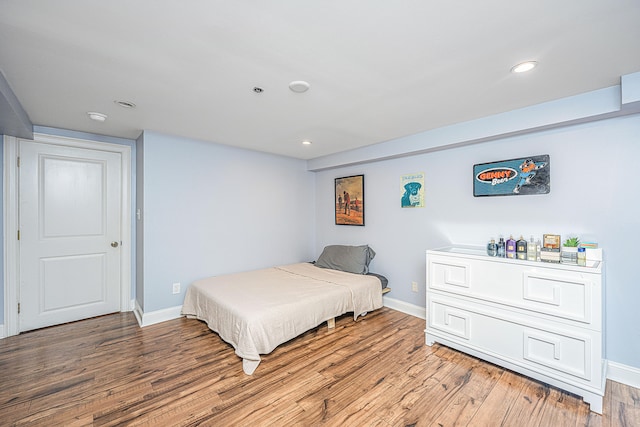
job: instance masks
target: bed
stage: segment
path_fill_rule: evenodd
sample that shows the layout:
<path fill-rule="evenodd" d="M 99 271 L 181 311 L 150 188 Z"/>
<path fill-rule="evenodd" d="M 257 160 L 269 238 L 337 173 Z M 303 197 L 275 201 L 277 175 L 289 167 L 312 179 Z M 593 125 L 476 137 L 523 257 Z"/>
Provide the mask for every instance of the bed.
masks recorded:
<path fill-rule="evenodd" d="M 207 278 L 194 282 L 187 290 L 182 310 L 183 315 L 203 321 L 225 341 L 231 344 L 242 361 L 243 371 L 248 375 L 253 374 L 260 362 L 260 355 L 270 353 L 279 345 L 325 322 L 332 328 L 335 317 L 352 312 L 355 321 L 359 316 L 381 307 L 383 290 L 387 289 L 384 276 L 369 273 L 368 264 L 375 254 L 368 246 L 348 246 L 334 245 L 326 247 L 321 256 L 315 263 L 299 263 L 273 267 L 259 270 Z M 355 264 L 352 258 L 340 256 L 345 253 L 358 256 Z"/>

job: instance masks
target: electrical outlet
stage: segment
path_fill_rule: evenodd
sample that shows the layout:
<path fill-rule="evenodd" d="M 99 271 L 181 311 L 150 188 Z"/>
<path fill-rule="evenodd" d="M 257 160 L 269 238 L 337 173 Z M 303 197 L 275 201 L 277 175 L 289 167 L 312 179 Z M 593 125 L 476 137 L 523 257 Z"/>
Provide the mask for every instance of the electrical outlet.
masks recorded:
<path fill-rule="evenodd" d="M 418 283 L 414 281 L 411 284 L 411 288 L 413 292 L 417 292 L 419 291 L 418 287 Z"/>
<path fill-rule="evenodd" d="M 178 283 L 173 283 L 173 291 L 172 289 L 173 294 L 179 294 L 181 290 L 181 283 L 177 282 Z"/>

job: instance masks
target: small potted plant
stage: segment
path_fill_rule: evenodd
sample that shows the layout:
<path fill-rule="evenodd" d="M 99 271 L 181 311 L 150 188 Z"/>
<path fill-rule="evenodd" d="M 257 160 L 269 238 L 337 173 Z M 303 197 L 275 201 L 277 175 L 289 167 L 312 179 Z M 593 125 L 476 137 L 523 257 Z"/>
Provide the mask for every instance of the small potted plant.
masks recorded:
<path fill-rule="evenodd" d="M 577 257 L 578 247 L 580 242 L 578 237 L 568 237 L 563 244 L 562 250 L 561 252 L 562 262 L 567 263 L 577 263 Z"/>

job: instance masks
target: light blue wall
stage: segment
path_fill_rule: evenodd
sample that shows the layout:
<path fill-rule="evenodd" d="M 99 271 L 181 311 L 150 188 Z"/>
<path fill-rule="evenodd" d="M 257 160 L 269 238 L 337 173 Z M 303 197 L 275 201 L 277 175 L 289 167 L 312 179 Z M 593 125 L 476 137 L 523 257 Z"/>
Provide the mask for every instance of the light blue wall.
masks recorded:
<path fill-rule="evenodd" d="M 316 254 L 327 244 L 338 243 L 360 244 L 369 243 L 378 253 L 371 265 L 373 271 L 386 275 L 393 290 L 388 297 L 425 307 L 425 250 L 454 243 L 483 245 L 492 237 L 513 235 L 540 236 L 544 233 L 575 234 L 596 239 L 604 249 L 606 258 L 606 329 L 607 359 L 640 369 L 640 312 L 636 309 L 640 296 L 640 288 L 635 258 L 640 230 L 640 205 L 634 185 L 637 160 L 640 156 L 640 114 L 563 127 L 406 157 L 330 169 L 316 173 Z M 551 161 L 551 191 L 549 195 L 474 198 L 472 192 L 472 168 L 473 164 L 549 153 Z M 365 174 L 366 227 L 335 226 L 333 217 L 334 177 Z M 425 172 L 426 208 L 402 209 L 400 205 L 400 175 L 415 172 Z M 410 285 L 413 280 L 420 284 L 420 293 L 411 292 Z M 421 135 L 412 135 L 414 141 Z"/>
<path fill-rule="evenodd" d="M 197 278 L 282 264 L 312 260 L 314 256 L 315 199 L 313 195 L 314 173 L 307 171 L 305 161 L 233 148 L 211 143 L 178 138 L 146 131 L 137 141 L 128 140 L 53 128 L 35 127 L 36 132 L 132 146 L 132 298 L 136 299 L 145 313 L 181 305 L 186 287 Z M 182 292 L 178 296 L 170 293 L 173 282 L 182 282 Z M 136 208 L 141 208 L 141 221 L 136 220 Z M 4 301 L 0 311 L 4 319 Z"/>
<path fill-rule="evenodd" d="M 196 279 L 215 275 L 261 268 L 275 265 L 312 260 L 314 253 L 314 173 L 306 171 L 306 162 L 299 160 L 239 149 L 206 142 L 174 137 L 145 131 L 143 156 L 144 208 L 143 214 L 144 284 L 144 312 L 150 312 L 182 304 L 186 287 Z M 175 281 L 182 284 L 182 294 L 172 295 L 172 285 Z"/>

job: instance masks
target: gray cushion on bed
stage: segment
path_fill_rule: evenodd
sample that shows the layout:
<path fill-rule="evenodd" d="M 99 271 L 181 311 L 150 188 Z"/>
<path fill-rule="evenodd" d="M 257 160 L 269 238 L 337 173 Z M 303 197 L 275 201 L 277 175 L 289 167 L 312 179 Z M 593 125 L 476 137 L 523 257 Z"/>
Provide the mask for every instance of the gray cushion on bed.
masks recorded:
<path fill-rule="evenodd" d="M 372 273 L 370 272 L 366 274 L 368 275 L 377 277 L 380 280 L 382 289 L 386 288 L 388 285 L 388 279 L 384 276 L 376 273 Z"/>
<path fill-rule="evenodd" d="M 325 247 L 322 253 L 316 262 L 316 266 L 326 268 L 359 274 L 366 274 L 370 271 L 368 267 L 370 262 L 375 256 L 375 251 L 367 245 L 354 246 L 338 245 L 330 245 Z"/>

